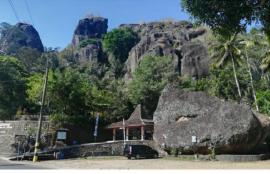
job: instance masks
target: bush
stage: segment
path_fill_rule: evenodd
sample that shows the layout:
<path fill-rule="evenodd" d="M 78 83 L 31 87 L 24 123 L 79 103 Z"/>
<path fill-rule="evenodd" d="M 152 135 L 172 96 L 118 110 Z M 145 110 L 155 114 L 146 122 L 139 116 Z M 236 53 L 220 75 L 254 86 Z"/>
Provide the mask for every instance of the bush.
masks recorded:
<path fill-rule="evenodd" d="M 129 94 L 131 101 L 135 104 L 142 104 L 144 108 L 143 108 L 147 116 L 151 116 L 156 108 L 160 94 L 163 89 L 174 76 L 175 76 L 172 62 L 172 58 L 168 57 L 153 57 L 149 56 L 151 57 L 146 57 L 142 59 L 139 65 L 134 74 L 134 79 L 129 85 Z"/>
<path fill-rule="evenodd" d="M 102 42 L 105 49 L 106 50 L 111 53 L 117 58 L 115 59 L 119 59 L 122 63 L 125 62 L 128 57 L 129 52 L 135 45 L 138 41 L 138 37 L 136 33 L 134 33 L 131 29 L 125 28 L 121 28 L 119 29 L 115 29 L 105 35 Z"/>
<path fill-rule="evenodd" d="M 78 47 L 81 48 L 83 48 L 87 46 L 88 45 L 92 45 L 90 44 L 95 45 L 97 45 L 98 41 L 99 40 L 95 39 L 90 38 L 92 39 L 87 39 L 80 42 Z"/>

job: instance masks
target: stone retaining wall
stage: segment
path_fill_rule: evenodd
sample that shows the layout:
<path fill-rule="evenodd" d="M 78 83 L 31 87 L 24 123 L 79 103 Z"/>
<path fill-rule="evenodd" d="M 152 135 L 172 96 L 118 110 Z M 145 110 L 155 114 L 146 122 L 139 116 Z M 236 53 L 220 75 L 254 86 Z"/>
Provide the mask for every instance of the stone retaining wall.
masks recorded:
<path fill-rule="evenodd" d="M 65 158 L 87 157 L 90 156 L 119 156 L 123 155 L 124 146 L 124 142 L 122 141 L 114 141 L 109 142 L 99 143 L 94 143 L 78 145 L 71 146 L 59 149 L 57 150 L 63 152 Z M 154 142 L 155 141 L 144 140 L 146 141 L 126 141 L 126 144 L 143 145 L 147 145 L 159 151 L 159 150 Z"/>
<path fill-rule="evenodd" d="M 27 136 L 32 134 L 34 137 L 38 126 L 38 121 L 26 121 L 28 120 L 23 121 L 19 120 L 21 121 L 4 121 L 6 122 L 0 121 L 0 156 L 14 156 L 16 153 L 16 146 L 13 145 L 16 143 L 15 136 L 18 135 L 23 135 L 27 137 Z M 44 134 L 49 132 L 49 122 L 45 121 L 43 123 L 42 131 Z"/>

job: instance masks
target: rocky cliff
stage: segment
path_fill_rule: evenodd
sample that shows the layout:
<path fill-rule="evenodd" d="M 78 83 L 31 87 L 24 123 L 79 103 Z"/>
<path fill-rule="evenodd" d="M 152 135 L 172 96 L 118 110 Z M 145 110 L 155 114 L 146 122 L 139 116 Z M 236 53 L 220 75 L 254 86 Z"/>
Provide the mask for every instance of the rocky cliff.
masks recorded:
<path fill-rule="evenodd" d="M 108 23 L 108 19 L 100 17 L 86 17 L 88 18 L 81 19 L 78 24 L 74 32 L 73 38 L 72 41 L 72 46 L 75 50 L 76 48 L 75 55 L 78 64 L 83 65 L 93 61 L 103 62 L 107 61 L 103 54 L 101 40 L 102 36 L 107 33 Z"/>
<path fill-rule="evenodd" d="M 127 82 L 132 79 L 132 75 L 136 69 L 140 61 L 147 55 L 172 57 L 174 60 L 174 67 L 176 72 L 183 76 L 189 76 L 197 79 L 208 75 L 209 67 L 209 59 L 207 53 L 207 46 L 204 42 L 203 38 L 207 34 L 207 30 L 203 28 L 194 28 L 191 23 L 184 21 L 180 21 L 178 22 L 153 22 L 145 24 L 124 24 L 119 26 L 119 28 L 131 28 L 139 37 L 139 42 L 130 50 L 128 59 L 125 64 L 125 68 L 126 72 L 124 77 Z M 102 35 L 106 34 L 108 26 L 108 19 L 100 17 L 90 17 L 80 20 L 75 30 L 72 41 L 72 47 L 77 49 L 76 54 L 75 52 L 77 62 L 82 65 L 92 61 L 106 62 L 108 59 L 104 54 L 102 47 L 101 40 Z"/>
<path fill-rule="evenodd" d="M 249 153 L 264 142 L 267 136 L 270 136 L 270 119 L 252 111 L 249 106 L 231 101 L 224 101 L 216 97 L 210 96 L 203 92 L 196 92 L 181 90 L 178 89 L 172 85 L 168 85 L 163 91 L 156 110 L 154 114 L 154 121 L 155 125 L 154 130 L 154 139 L 156 142 L 164 147 L 171 148 L 179 148 L 185 153 L 191 153 L 195 152 L 209 154 L 211 148 L 215 148 L 216 153 Z"/>
<path fill-rule="evenodd" d="M 42 43 L 39 35 L 35 28 L 32 25 L 24 23 L 19 23 L 13 26 L 10 26 L 3 31 L 4 30 L 1 31 L 0 46 L 0 50 L 6 53 L 7 54 L 13 54 L 17 52 L 20 48 L 25 47 L 29 47 L 35 49 L 36 49 L 40 52 L 44 51 L 43 45 Z"/>
<path fill-rule="evenodd" d="M 194 28 L 191 23 L 184 21 L 178 22 L 155 22 L 139 25 L 140 24 L 122 25 L 120 27 L 125 27 L 130 28 L 140 36 L 140 42 L 134 47 L 130 50 L 129 56 L 126 62 L 126 69 L 125 80 L 128 81 L 132 79 L 132 75 L 136 69 L 139 63 L 144 57 L 148 55 L 155 56 L 165 56 L 174 58 L 174 63 L 175 71 L 179 73 L 179 75 L 185 76 L 189 76 L 197 79 L 208 75 L 209 67 L 209 58 L 207 54 L 206 46 L 199 38 L 204 36 L 207 32 L 207 30 L 203 28 Z"/>

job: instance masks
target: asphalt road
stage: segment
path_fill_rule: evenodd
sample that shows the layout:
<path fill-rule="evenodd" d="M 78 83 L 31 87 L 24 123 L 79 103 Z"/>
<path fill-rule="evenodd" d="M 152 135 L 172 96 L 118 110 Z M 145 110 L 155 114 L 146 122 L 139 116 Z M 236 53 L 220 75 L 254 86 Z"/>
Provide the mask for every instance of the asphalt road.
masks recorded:
<path fill-rule="evenodd" d="M 14 170 L 21 169 L 19 170 L 24 169 L 28 169 L 26 170 L 33 169 L 49 169 L 47 168 L 43 168 L 38 166 L 34 166 L 26 164 L 23 163 L 18 161 L 19 162 L 15 161 L 10 161 L 3 159 L 0 158 L 0 170 L 10 169 Z"/>

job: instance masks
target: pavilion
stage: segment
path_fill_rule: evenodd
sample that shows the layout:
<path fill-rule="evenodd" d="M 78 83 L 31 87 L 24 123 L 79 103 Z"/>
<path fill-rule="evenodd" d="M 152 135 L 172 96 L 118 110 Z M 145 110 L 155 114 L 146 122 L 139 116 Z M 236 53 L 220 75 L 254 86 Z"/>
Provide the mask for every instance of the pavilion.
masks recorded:
<path fill-rule="evenodd" d="M 125 140 L 152 140 L 153 138 L 154 123 L 153 120 L 145 119 L 142 118 L 142 109 L 141 105 L 138 105 L 128 120 L 125 120 L 110 124 L 107 128 L 108 129 L 112 130 L 113 137 L 113 141 L 119 140 L 123 140 L 124 134 L 125 131 Z"/>

